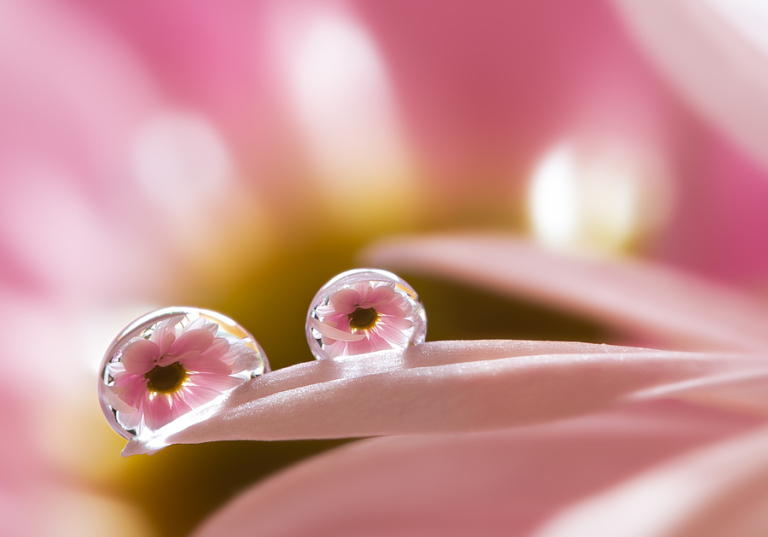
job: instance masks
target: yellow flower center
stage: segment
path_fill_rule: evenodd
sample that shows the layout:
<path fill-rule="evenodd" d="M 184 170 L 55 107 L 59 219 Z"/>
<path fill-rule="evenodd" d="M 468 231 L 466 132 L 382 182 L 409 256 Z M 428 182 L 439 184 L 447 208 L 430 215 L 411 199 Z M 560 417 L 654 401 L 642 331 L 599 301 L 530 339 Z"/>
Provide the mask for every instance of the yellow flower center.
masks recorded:
<path fill-rule="evenodd" d="M 359 307 L 353 312 L 348 315 L 351 328 L 359 330 L 368 330 L 374 327 L 379 317 L 379 315 L 374 308 L 363 308 Z"/>
<path fill-rule="evenodd" d="M 179 390 L 188 377 L 187 372 L 180 363 L 176 362 L 165 367 L 157 366 L 143 376 L 149 381 L 147 386 L 149 390 L 155 393 L 171 394 Z"/>

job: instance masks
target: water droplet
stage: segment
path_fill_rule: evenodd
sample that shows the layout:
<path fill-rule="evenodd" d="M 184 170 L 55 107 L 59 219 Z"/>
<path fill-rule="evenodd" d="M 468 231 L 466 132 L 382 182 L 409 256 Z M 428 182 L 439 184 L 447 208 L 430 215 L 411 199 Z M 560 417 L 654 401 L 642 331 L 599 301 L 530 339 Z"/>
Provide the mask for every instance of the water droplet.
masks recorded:
<path fill-rule="evenodd" d="M 124 437 L 161 445 L 164 437 L 204 418 L 207 410 L 215 407 L 229 391 L 254 377 L 270 371 L 266 356 L 254 337 L 235 321 L 213 311 L 184 307 L 172 307 L 156 311 L 139 318 L 122 331 L 112 343 L 102 361 L 98 390 L 102 410 L 113 429 Z"/>
<path fill-rule="evenodd" d="M 306 333 L 310 348 L 315 358 L 321 359 L 360 354 L 391 349 L 401 349 L 424 342 L 426 334 L 426 316 L 424 308 L 417 294 L 409 284 L 395 274 L 380 269 L 355 269 L 340 274 L 328 282 L 320 289 L 311 302 L 307 318 Z"/>

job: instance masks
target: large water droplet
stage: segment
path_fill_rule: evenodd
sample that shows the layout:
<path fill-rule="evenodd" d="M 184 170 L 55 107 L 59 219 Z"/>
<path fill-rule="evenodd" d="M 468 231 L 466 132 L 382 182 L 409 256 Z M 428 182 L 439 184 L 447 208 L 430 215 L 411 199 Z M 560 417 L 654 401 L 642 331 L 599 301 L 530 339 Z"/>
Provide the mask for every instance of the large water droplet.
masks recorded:
<path fill-rule="evenodd" d="M 395 274 L 379 269 L 355 269 L 340 274 L 328 282 L 320 289 L 311 302 L 307 318 L 306 333 L 310 348 L 315 358 L 322 359 L 348 355 L 354 355 L 390 349 L 401 349 L 424 342 L 426 334 L 426 314 L 417 294 L 409 284 Z"/>
<path fill-rule="evenodd" d="M 217 406 L 228 392 L 252 378 L 270 370 L 266 355 L 251 334 L 236 322 L 216 312 L 188 307 L 172 307 L 156 311 L 139 318 L 122 331 L 111 344 L 102 361 L 98 389 L 102 410 L 113 429 L 124 437 L 161 445 L 163 437 L 205 419 L 206 411 Z"/>

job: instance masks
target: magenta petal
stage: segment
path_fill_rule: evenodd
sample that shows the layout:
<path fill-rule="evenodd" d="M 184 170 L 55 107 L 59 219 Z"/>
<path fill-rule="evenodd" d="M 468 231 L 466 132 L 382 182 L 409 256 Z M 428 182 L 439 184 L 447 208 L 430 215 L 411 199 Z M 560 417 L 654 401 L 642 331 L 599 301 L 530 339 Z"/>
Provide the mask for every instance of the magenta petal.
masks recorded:
<path fill-rule="evenodd" d="M 226 535 L 230 537 L 324 535 L 439 535 L 444 537 L 483 536 L 530 536 L 535 529 L 567 506 L 695 446 L 738 434 L 757 424 L 729 414 L 669 403 L 657 403 L 555 423 L 488 433 L 382 438 L 358 442 L 303 462 L 250 489 L 213 516 L 195 533 L 195 537 Z M 572 532 L 569 537 L 628 536 L 629 532 L 603 533 Z"/>
<path fill-rule="evenodd" d="M 490 430 L 578 415 L 613 406 L 637 392 L 687 380 L 753 368 L 768 368 L 760 355 L 686 353 L 577 343 L 513 341 L 473 341 L 469 342 L 433 342 L 397 350 L 299 364 L 256 378 L 234 389 L 218 409 L 207 419 L 169 438 L 170 443 L 195 443 L 220 440 L 264 440 L 348 437 L 434 432 L 458 432 Z M 142 452 L 142 445 L 134 440 L 126 449 L 126 454 Z"/>
<path fill-rule="evenodd" d="M 122 354 L 122 362 L 126 372 L 135 375 L 142 375 L 151 370 L 154 366 L 154 362 L 160 355 L 160 350 L 157 344 L 144 338 L 136 338 L 126 346 Z"/>
<path fill-rule="evenodd" d="M 396 270 L 405 270 L 451 278 L 512 295 L 525 297 L 590 316 L 624 331 L 685 349 L 732 349 L 754 350 L 768 348 L 768 309 L 764 304 L 732 290 L 685 273 L 643 262 L 582 256 L 567 256 L 546 251 L 524 240 L 505 235 L 446 235 L 395 239 L 374 244 L 363 256 L 367 262 Z"/>

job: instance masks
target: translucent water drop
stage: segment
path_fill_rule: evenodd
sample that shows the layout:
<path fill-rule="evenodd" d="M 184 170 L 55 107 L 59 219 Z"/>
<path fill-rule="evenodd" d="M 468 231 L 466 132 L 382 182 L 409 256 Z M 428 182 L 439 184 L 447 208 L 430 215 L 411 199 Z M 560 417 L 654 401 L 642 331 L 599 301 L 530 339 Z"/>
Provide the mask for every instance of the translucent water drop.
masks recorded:
<path fill-rule="evenodd" d="M 310 348 L 315 358 L 321 359 L 360 354 L 390 349 L 401 349 L 424 342 L 426 334 L 426 316 L 424 308 L 417 294 L 409 284 L 395 274 L 379 269 L 355 269 L 340 274 L 328 282 L 320 289 L 311 302 L 307 318 L 306 333 Z"/>
<path fill-rule="evenodd" d="M 102 360 L 98 390 L 102 410 L 113 429 L 127 439 L 137 439 L 145 442 L 176 431 L 204 418 L 204 411 L 216 405 L 226 393 L 250 379 L 270 370 L 266 356 L 254 337 L 235 321 L 213 311 L 184 307 L 172 307 L 153 312 L 138 319 L 122 331 L 112 343 Z"/>

